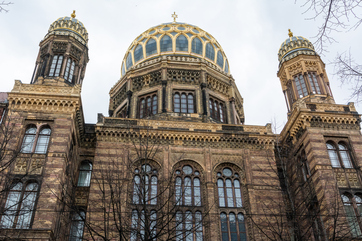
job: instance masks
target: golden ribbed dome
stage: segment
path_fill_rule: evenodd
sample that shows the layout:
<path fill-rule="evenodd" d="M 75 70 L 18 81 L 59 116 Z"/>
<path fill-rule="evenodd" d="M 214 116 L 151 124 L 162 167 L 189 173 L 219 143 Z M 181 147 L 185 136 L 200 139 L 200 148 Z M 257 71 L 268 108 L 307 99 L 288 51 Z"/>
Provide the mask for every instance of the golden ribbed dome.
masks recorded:
<path fill-rule="evenodd" d="M 51 35 L 64 35 L 71 36 L 78 40 L 80 42 L 85 45 L 87 45 L 88 39 L 88 33 L 82 22 L 81 22 L 75 18 L 75 14 L 73 11 L 72 17 L 63 17 L 59 18 L 50 25 L 47 35 L 44 37 L 46 38 Z"/>
<path fill-rule="evenodd" d="M 220 45 L 213 36 L 200 28 L 196 26 L 184 23 L 174 22 L 166 23 L 150 28 L 137 37 L 131 44 L 126 53 L 122 62 L 121 73 L 122 77 L 133 65 L 137 65 L 147 60 L 160 56 L 167 55 L 188 57 L 189 56 L 195 57 L 206 60 L 225 72 L 229 74 L 229 65 L 225 54 Z"/>
<path fill-rule="evenodd" d="M 299 36 L 293 36 L 291 32 L 289 30 L 289 38 L 286 39 L 281 45 L 278 54 L 279 65 L 280 64 L 301 54 L 312 55 L 316 55 L 316 53 L 313 44 L 307 39 L 303 37 Z"/>

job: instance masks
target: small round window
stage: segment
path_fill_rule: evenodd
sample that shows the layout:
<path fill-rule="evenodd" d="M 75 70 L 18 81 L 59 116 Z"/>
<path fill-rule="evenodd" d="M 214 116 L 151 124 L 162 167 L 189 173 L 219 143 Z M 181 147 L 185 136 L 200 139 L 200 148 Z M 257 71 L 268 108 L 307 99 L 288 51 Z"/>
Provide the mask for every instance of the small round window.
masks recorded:
<path fill-rule="evenodd" d="M 227 177 L 230 177 L 232 174 L 232 170 L 228 168 L 224 168 L 223 171 L 223 175 Z"/>
<path fill-rule="evenodd" d="M 188 175 L 192 173 L 192 169 L 191 166 L 187 166 L 189 165 L 185 166 L 182 168 L 182 169 L 185 174 Z"/>

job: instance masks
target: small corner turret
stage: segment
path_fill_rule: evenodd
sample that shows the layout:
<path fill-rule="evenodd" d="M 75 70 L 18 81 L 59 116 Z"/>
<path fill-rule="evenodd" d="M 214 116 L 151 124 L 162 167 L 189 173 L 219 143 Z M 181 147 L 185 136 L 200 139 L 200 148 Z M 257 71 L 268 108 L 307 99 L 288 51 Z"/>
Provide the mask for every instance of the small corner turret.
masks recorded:
<path fill-rule="evenodd" d="M 88 53 L 88 33 L 82 22 L 76 19 L 75 10 L 74 10 L 70 17 L 63 17 L 59 18 L 51 24 L 48 32 L 40 43 L 39 53 L 37 58 L 35 67 L 31 82 L 31 84 L 42 84 L 46 83 L 54 85 L 72 86 L 77 85 L 82 85 L 87 64 L 89 60 Z"/>
<path fill-rule="evenodd" d="M 279 67 L 277 75 L 280 79 L 288 110 L 288 114 L 289 116 L 296 106 L 305 105 L 305 104 L 326 103 L 334 104 L 334 101 L 325 69 L 325 65 L 309 40 L 300 36 L 294 36 L 289 28 L 288 33 L 289 37 L 282 43 L 278 53 Z"/>

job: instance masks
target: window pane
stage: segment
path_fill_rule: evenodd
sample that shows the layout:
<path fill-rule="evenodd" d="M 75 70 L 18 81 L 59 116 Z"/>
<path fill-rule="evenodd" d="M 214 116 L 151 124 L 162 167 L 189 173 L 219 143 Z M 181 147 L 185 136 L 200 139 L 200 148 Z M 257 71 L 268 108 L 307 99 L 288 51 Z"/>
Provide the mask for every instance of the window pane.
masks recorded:
<path fill-rule="evenodd" d="M 150 203 L 154 205 L 157 204 L 157 178 L 156 176 L 152 176 L 151 179 L 151 198 Z"/>
<path fill-rule="evenodd" d="M 174 96 L 174 112 L 179 113 L 180 111 L 180 96 L 177 92 Z"/>
<path fill-rule="evenodd" d="M 139 204 L 140 202 L 139 203 L 140 185 L 140 178 L 137 174 L 134 178 L 133 196 L 133 203 L 135 204 Z"/>
<path fill-rule="evenodd" d="M 218 184 L 218 188 L 219 202 L 219 206 L 221 207 L 225 207 L 225 201 L 224 192 L 223 181 L 222 179 L 218 179 L 217 184 Z"/>
<path fill-rule="evenodd" d="M 39 134 L 36 146 L 35 153 L 41 154 L 45 154 L 47 151 L 48 146 L 50 137 L 51 129 L 49 128 L 45 128 L 41 130 Z"/>
<path fill-rule="evenodd" d="M 143 53 L 143 49 L 142 45 L 139 44 L 139 46 L 138 44 L 134 51 L 134 60 L 136 64 L 139 60 L 140 60 L 144 58 Z"/>
<path fill-rule="evenodd" d="M 203 53 L 203 47 L 202 43 L 200 39 L 196 37 L 196 39 L 195 37 L 192 41 L 192 52 L 197 54 L 202 55 Z"/>
<path fill-rule="evenodd" d="M 54 76 L 59 76 L 59 74 L 60 72 L 63 59 L 63 57 L 64 56 L 60 55 L 56 64 Z"/>
<path fill-rule="evenodd" d="M 133 64 L 131 52 L 129 52 L 126 60 L 126 65 L 128 71 L 130 67 L 132 67 Z"/>
<path fill-rule="evenodd" d="M 157 96 L 153 96 L 152 110 L 152 114 L 155 115 L 157 112 Z"/>
<path fill-rule="evenodd" d="M 140 118 L 143 118 L 144 116 L 145 101 L 143 98 L 140 103 L 140 109 L 139 107 L 140 111 Z"/>
<path fill-rule="evenodd" d="M 37 184 L 35 183 L 30 183 L 26 188 L 26 192 L 25 190 L 24 194 L 21 207 L 19 214 L 19 215 L 16 228 L 28 229 L 30 228 L 30 224 L 34 208 L 36 198 L 37 190 Z"/>
<path fill-rule="evenodd" d="M 83 235 L 84 223 L 83 219 L 85 218 L 85 214 L 84 212 L 80 212 L 80 215 L 76 213 L 74 214 L 73 214 L 71 226 L 70 237 L 69 241 L 79 241 L 83 240 Z"/>
<path fill-rule="evenodd" d="M 244 219 L 244 215 L 240 213 L 238 215 L 238 225 L 239 231 L 240 241 L 245 241 L 247 240 L 246 235 L 245 223 Z"/>
<path fill-rule="evenodd" d="M 146 47 L 146 56 L 149 56 L 157 53 L 157 48 L 156 41 L 153 39 L 151 39 L 147 42 Z"/>
<path fill-rule="evenodd" d="M 191 183 L 191 178 L 187 177 L 184 180 L 184 187 L 185 203 L 183 204 L 188 205 L 192 205 L 192 198 L 191 194 L 192 196 Z"/>
<path fill-rule="evenodd" d="M 205 57 L 209 58 L 210 60 L 214 61 L 215 57 L 215 54 L 213 45 L 210 43 L 209 42 L 206 46 L 206 50 Z"/>
<path fill-rule="evenodd" d="M 189 94 L 188 97 L 188 113 L 194 113 L 194 98 L 192 94 Z"/>
<path fill-rule="evenodd" d="M 131 228 L 131 234 L 130 239 L 131 241 L 135 241 L 137 239 L 137 235 L 138 219 L 138 215 L 137 210 L 133 210 L 132 213 L 132 218 L 131 216 L 132 221 Z"/>
<path fill-rule="evenodd" d="M 227 216 L 225 213 L 221 213 L 220 216 L 221 224 L 222 240 L 223 241 L 229 241 L 228 231 Z"/>
<path fill-rule="evenodd" d="M 176 42 L 176 51 L 188 51 L 188 39 L 183 35 L 181 35 L 177 37 Z"/>
<path fill-rule="evenodd" d="M 242 202 L 241 193 L 240 184 L 239 180 L 234 180 L 234 186 L 236 201 L 236 207 L 242 207 Z"/>
<path fill-rule="evenodd" d="M 224 62 L 222 53 L 220 52 L 222 51 L 218 51 L 217 56 L 217 65 L 219 65 L 222 69 L 223 67 L 223 62 Z"/>
<path fill-rule="evenodd" d="M 200 183 L 200 179 L 198 178 L 194 178 L 194 205 L 197 206 L 201 206 L 201 194 Z"/>
<path fill-rule="evenodd" d="M 1 223 L 1 228 L 12 228 L 16 217 L 20 199 L 22 187 L 22 183 L 17 183 L 11 190 L 8 195 L 7 198 L 6 204 L 3 213 L 5 214 L 2 216 Z"/>
<path fill-rule="evenodd" d="M 172 39 L 167 35 L 165 35 L 160 41 L 160 50 L 161 52 L 165 52 L 172 51 Z"/>
<path fill-rule="evenodd" d="M 234 213 L 229 213 L 229 223 L 230 229 L 231 241 L 238 241 L 236 225 L 236 218 Z"/>
<path fill-rule="evenodd" d="M 183 239 L 183 217 L 182 212 L 178 211 L 176 214 L 176 240 L 178 241 L 182 241 Z"/>
<path fill-rule="evenodd" d="M 183 113 L 187 113 L 187 103 L 186 94 L 183 93 L 181 96 L 181 112 Z"/>
<path fill-rule="evenodd" d="M 182 189 L 181 184 L 182 186 L 181 179 L 182 178 L 178 177 L 176 179 L 176 188 L 175 192 L 176 202 L 177 205 L 182 205 Z"/>
<path fill-rule="evenodd" d="M 186 241 L 193 241 L 193 216 L 191 212 L 190 211 L 186 211 L 185 216 L 185 235 Z"/>
<path fill-rule="evenodd" d="M 327 145 L 328 153 L 332 166 L 333 167 L 341 167 L 340 164 L 336 149 L 335 148 L 334 146 L 328 143 L 325 145 Z"/>

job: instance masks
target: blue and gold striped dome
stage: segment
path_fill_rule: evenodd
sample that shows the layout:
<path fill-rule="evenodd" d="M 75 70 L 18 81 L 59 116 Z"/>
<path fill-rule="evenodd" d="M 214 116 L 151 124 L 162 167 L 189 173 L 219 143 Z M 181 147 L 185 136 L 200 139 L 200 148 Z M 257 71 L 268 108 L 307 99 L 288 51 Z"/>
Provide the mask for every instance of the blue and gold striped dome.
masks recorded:
<path fill-rule="evenodd" d="M 189 56 L 196 57 L 207 61 L 213 64 L 225 72 L 229 74 L 229 65 L 225 54 L 220 45 L 213 36 L 196 26 L 184 23 L 174 22 L 166 23 L 150 28 L 137 37 L 131 44 L 126 53 L 122 62 L 121 71 L 121 76 L 124 76 L 126 72 L 132 68 L 132 66 L 137 65 L 145 61 L 156 57 L 165 55 L 182 56 L 188 57 Z"/>
<path fill-rule="evenodd" d="M 74 10 L 70 17 L 63 17 L 59 18 L 50 25 L 48 32 L 45 37 L 46 38 L 50 36 L 51 35 L 64 35 L 71 36 L 78 40 L 80 42 L 85 45 L 87 45 L 88 41 L 88 33 L 82 22 L 81 22 L 75 18 L 75 12 Z"/>
<path fill-rule="evenodd" d="M 303 37 L 299 36 L 293 36 L 293 33 L 292 33 L 289 28 L 289 38 L 286 39 L 281 45 L 278 54 L 279 65 L 286 61 L 291 59 L 301 54 L 311 55 L 315 55 L 317 54 L 315 51 L 313 44 L 307 39 Z"/>

